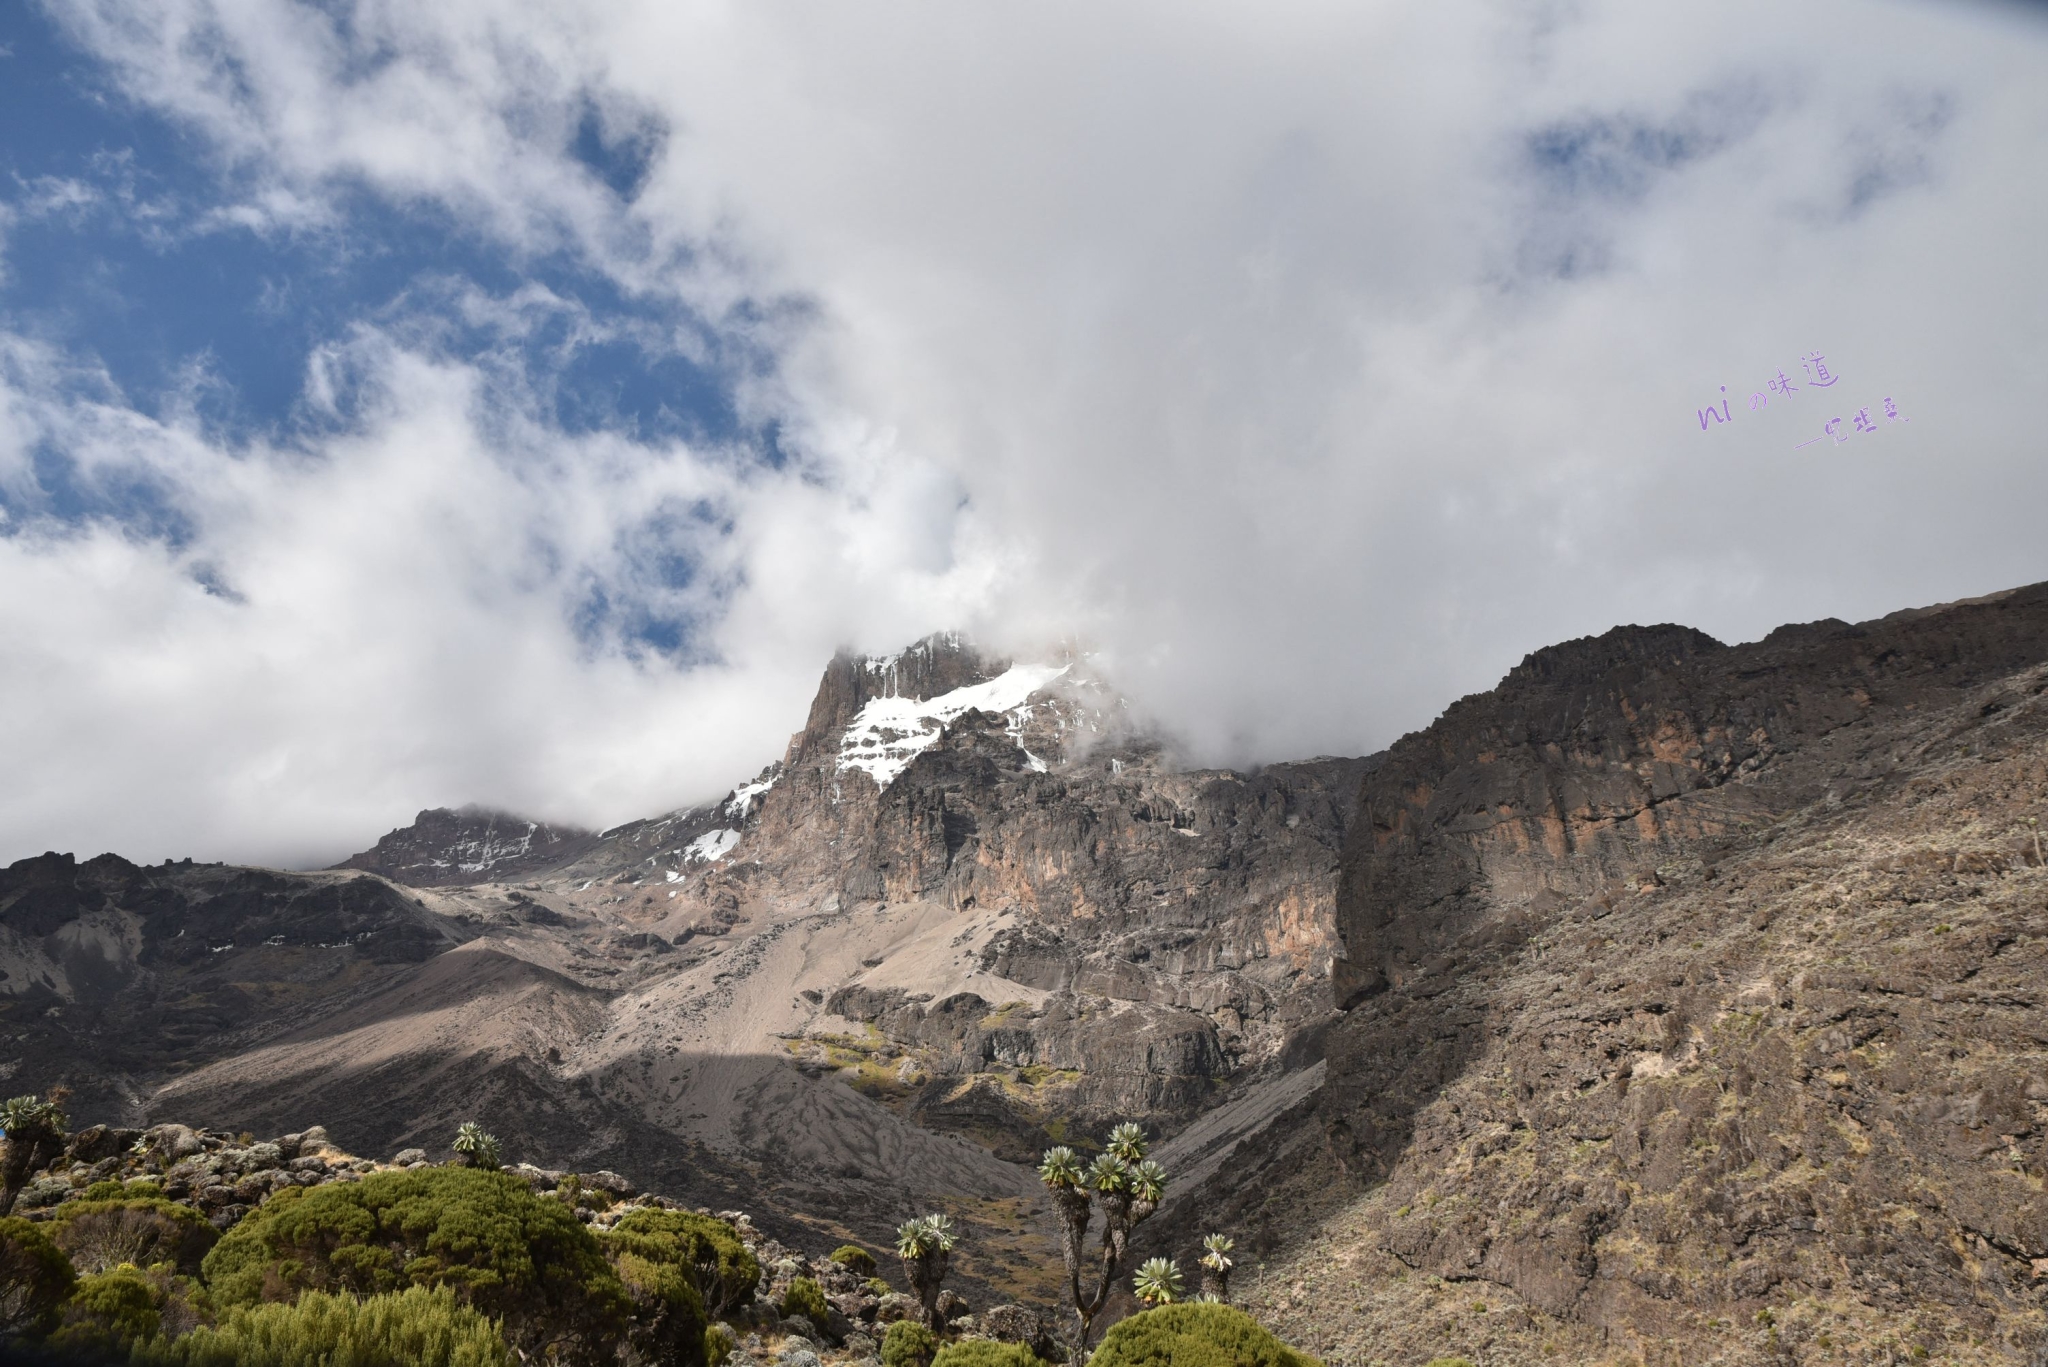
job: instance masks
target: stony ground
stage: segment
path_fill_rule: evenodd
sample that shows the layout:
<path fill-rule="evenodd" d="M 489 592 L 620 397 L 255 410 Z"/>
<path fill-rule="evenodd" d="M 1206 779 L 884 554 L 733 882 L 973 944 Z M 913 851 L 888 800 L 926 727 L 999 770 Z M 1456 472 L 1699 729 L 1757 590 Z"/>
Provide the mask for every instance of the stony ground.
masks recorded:
<path fill-rule="evenodd" d="M 360 1181 L 376 1173 L 428 1167 L 434 1161 L 423 1148 L 411 1148 L 384 1160 L 361 1157 L 337 1145 L 320 1125 L 266 1141 L 165 1122 L 142 1130 L 95 1125 L 72 1135 L 63 1155 L 31 1180 L 18 1197 L 15 1213 L 32 1221 L 47 1221 L 97 1183 L 147 1181 L 165 1198 L 189 1206 L 225 1232 L 278 1190 Z M 822 1363 L 878 1367 L 880 1342 L 889 1324 L 919 1314 L 916 1300 L 900 1287 L 906 1279 L 886 1248 L 867 1249 L 875 1268 L 858 1272 L 831 1260 L 824 1248 L 809 1254 L 767 1235 L 744 1211 L 716 1211 L 762 1266 L 754 1301 L 736 1316 L 733 1367 L 752 1367 L 771 1362 L 791 1367 Z M 608 1229 L 636 1208 L 686 1209 L 673 1198 L 642 1190 L 626 1177 L 610 1170 L 574 1173 L 522 1163 L 504 1169 L 540 1193 L 571 1202 L 583 1223 Z M 977 1306 L 950 1288 L 938 1300 L 950 1338 L 1021 1342 L 1049 1349 L 1051 1324 L 1039 1310 L 1007 1301 Z M 780 1313 L 785 1294 L 799 1276 L 819 1282 L 831 1310 L 824 1324 Z M 440 1162 L 459 1161 L 442 1152 Z"/>
<path fill-rule="evenodd" d="M 1591 896 L 1521 899 L 1519 918 L 1485 917 L 1354 1010 L 1346 1025 L 1377 1064 L 1348 1071 L 1348 1109 L 1305 1116 L 1298 1163 L 1268 1168 L 1253 1199 L 1215 1210 L 1275 1252 L 1245 1273 L 1246 1301 L 1279 1332 L 1338 1363 L 1412 1365 L 1459 1355 L 1482 1367 L 1551 1362 L 1613 1364 L 2038 1363 L 2048 1336 L 2048 890 L 2040 823 L 2048 818 L 2048 669 L 2033 667 L 1947 690 L 1900 689 L 1853 726 L 1789 744 L 1776 762 L 1797 768 L 1720 833 Z M 1399 1136 L 1365 1131 L 1400 1116 Z"/>

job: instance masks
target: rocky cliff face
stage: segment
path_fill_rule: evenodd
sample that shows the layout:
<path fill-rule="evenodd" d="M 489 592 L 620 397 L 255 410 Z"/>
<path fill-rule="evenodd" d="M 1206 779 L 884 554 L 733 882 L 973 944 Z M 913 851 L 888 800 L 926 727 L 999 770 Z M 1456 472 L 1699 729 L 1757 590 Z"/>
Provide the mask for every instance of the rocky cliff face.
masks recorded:
<path fill-rule="evenodd" d="M 383 876 L 213 871 L 315 906 L 343 894 L 385 905 L 396 920 L 314 962 L 240 932 L 215 934 L 201 970 L 136 959 L 124 997 L 187 1001 L 234 983 L 233 1028 L 187 1037 L 146 1057 L 107 1054 L 93 1084 L 122 1124 L 174 1115 L 227 1129 L 281 1130 L 323 1114 L 341 1141 L 373 1152 L 441 1142 L 460 1120 L 478 1118 L 521 1151 L 639 1171 L 700 1203 L 755 1206 L 766 1224 L 800 1218 L 877 1238 L 941 1194 L 990 1260 L 967 1277 L 1036 1279 L 1049 1264 L 1043 1230 L 1020 1220 L 1042 1197 L 1026 1164 L 1055 1139 L 1083 1142 L 1126 1117 L 1172 1133 L 1220 1104 L 1239 1106 L 1295 1075 L 1327 1009 L 1338 853 L 1364 761 L 1322 760 L 1246 773 L 1183 770 L 1078 655 L 1019 661 L 989 658 L 958 637 L 935 637 L 888 659 L 836 658 L 787 753 L 718 802 L 587 836 L 483 812 L 430 812 L 346 865 Z M 25 1088 L 80 1070 L 55 1044 L 30 1044 L 19 1064 Z"/>
<path fill-rule="evenodd" d="M 40 1089 L 61 1078 L 73 1085 L 82 1112 L 130 1113 L 151 1079 L 255 1042 L 279 1007 L 318 1014 L 379 983 L 396 980 L 472 936 L 466 927 L 431 914 L 411 895 L 368 876 L 302 875 L 185 862 L 144 868 L 109 854 L 82 863 L 54 852 L 0 869 L 0 1024 L 7 1032 L 6 1074 L 16 1090 Z"/>
<path fill-rule="evenodd" d="M 2037 826 L 2048 796 L 2048 590 L 2037 588 L 1865 625 L 1815 623 L 1732 649 L 1680 628 L 1628 629 L 1547 650 L 1394 748 L 1364 784 L 1344 859 L 1338 989 L 1350 1012 L 1327 1036 L 1327 1082 L 1283 1124 L 1241 1147 L 1205 1194 L 1201 1211 L 1279 1250 L 1257 1302 L 1332 1351 L 1395 1358 L 1459 1351 L 1496 1360 L 1799 1362 L 2034 1360 L 2048 1276 L 2048 1002 L 2048 889 Z"/>
<path fill-rule="evenodd" d="M 413 887 L 455 886 L 512 880 L 562 864 L 595 844 L 595 834 L 578 828 L 531 821 L 504 813 L 469 806 L 458 811 L 444 808 L 422 810 L 411 825 L 388 832 L 371 850 L 354 855 L 334 868 L 365 870 Z"/>
<path fill-rule="evenodd" d="M 940 637 L 889 660 L 836 659 L 787 753 L 718 803 L 622 826 L 512 879 L 422 888 L 353 875 L 26 860 L 0 878 L 0 984 L 18 1091 L 68 1078 L 123 1124 L 171 1114 L 226 1129 L 284 1131 L 318 1114 L 357 1152 L 442 1143 L 460 1119 L 480 1118 L 519 1156 L 634 1171 L 697 1204 L 755 1206 L 765 1224 L 882 1236 L 897 1220 L 939 1204 L 964 1224 L 963 1280 L 1046 1292 L 1050 1227 L 1026 1161 L 1049 1139 L 1087 1140 L 1124 1115 L 1145 1120 L 1177 1185 L 1143 1237 L 1186 1261 L 1198 1234 L 1223 1228 L 1249 1253 L 1236 1286 L 1286 1333 L 1343 1361 L 1809 1362 L 2027 1361 L 2048 1325 L 2048 1073 L 2048 889 L 2037 822 L 2048 799 L 2048 587 L 1861 624 L 1814 623 L 1731 648 L 1682 627 L 1628 628 L 1545 650 L 1381 756 L 1234 772 L 1181 770 L 1078 657 L 1008 662 Z"/>

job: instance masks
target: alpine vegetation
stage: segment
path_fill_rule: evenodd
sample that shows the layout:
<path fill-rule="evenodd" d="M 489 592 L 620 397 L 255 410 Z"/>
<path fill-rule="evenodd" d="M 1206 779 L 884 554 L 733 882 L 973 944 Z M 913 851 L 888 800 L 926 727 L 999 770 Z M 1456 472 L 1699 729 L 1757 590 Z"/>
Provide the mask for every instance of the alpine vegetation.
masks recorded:
<path fill-rule="evenodd" d="M 1223 1233 L 1211 1233 L 1203 1239 L 1204 1255 L 1200 1258 L 1202 1289 L 1204 1296 L 1226 1304 L 1229 1299 L 1229 1277 L 1234 1264 L 1229 1255 L 1234 1248 L 1234 1241 Z"/>
<path fill-rule="evenodd" d="M 53 1089 L 47 1100 L 31 1094 L 8 1099 L 0 1109 L 0 1129 L 4 1129 L 4 1140 L 0 1140 L 0 1217 L 10 1214 L 29 1176 L 36 1168 L 53 1160 L 63 1145 L 66 1118 L 62 1108 L 67 1095 L 62 1087 Z"/>
<path fill-rule="evenodd" d="M 947 1216 L 935 1213 L 903 1223 L 897 1231 L 897 1252 L 920 1305 L 925 1326 L 935 1330 L 944 1326 L 937 1307 L 940 1293 L 950 1265 L 950 1255 L 955 1242 L 952 1222 Z"/>
<path fill-rule="evenodd" d="M 1143 1262 L 1135 1276 L 1133 1288 L 1136 1298 L 1148 1308 L 1171 1303 L 1181 1299 L 1186 1291 L 1181 1270 L 1173 1260 L 1163 1257 L 1153 1257 Z"/>
<path fill-rule="evenodd" d="M 1094 1323 L 1108 1302 L 1125 1257 L 1131 1229 L 1155 1212 L 1164 1193 L 1166 1174 L 1157 1162 L 1145 1158 L 1146 1142 L 1142 1128 L 1126 1121 L 1113 1128 L 1104 1152 L 1084 1168 L 1073 1149 L 1063 1144 L 1045 1151 L 1038 1175 L 1050 1193 L 1060 1225 L 1061 1249 L 1068 1277 L 1068 1291 L 1077 1326 L 1069 1354 L 1076 1367 L 1086 1358 Z M 1087 1284 L 1091 1266 L 1085 1259 L 1086 1237 L 1098 1210 L 1103 1220 L 1092 1285 Z"/>
<path fill-rule="evenodd" d="M 452 1144 L 453 1152 L 470 1168 L 493 1171 L 502 1167 L 499 1141 L 473 1120 L 461 1125 Z"/>

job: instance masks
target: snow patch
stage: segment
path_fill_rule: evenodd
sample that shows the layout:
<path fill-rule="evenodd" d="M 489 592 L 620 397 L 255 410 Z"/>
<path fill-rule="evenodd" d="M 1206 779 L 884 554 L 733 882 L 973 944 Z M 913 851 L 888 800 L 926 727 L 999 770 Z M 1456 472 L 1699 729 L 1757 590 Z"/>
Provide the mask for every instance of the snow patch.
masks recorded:
<path fill-rule="evenodd" d="M 734 849 L 741 839 L 741 832 L 729 829 L 720 829 L 707 832 L 693 840 L 684 851 L 684 860 L 694 862 L 714 862 L 722 859 Z"/>
<path fill-rule="evenodd" d="M 739 821 L 745 821 L 755 801 L 774 786 L 779 777 L 779 773 L 764 780 L 759 780 L 736 787 L 722 809 L 725 815 Z"/>
<path fill-rule="evenodd" d="M 999 715 L 1018 711 L 1034 693 L 1068 671 L 1068 665 L 1019 664 L 995 679 L 957 689 L 929 700 L 894 697 L 875 698 L 866 703 L 847 728 L 842 739 L 838 768 L 864 770 L 880 788 L 886 788 L 916 756 L 936 742 L 946 725 L 972 708 Z M 1012 717 L 1012 733 L 1021 728 L 1021 720 Z"/>

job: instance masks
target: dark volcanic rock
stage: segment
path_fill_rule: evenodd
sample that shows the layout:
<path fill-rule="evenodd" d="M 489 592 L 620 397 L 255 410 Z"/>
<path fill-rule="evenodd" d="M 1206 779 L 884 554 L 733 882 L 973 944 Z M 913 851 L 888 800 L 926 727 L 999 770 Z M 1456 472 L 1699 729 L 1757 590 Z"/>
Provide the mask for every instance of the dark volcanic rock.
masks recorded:
<path fill-rule="evenodd" d="M 333 866 L 337 869 L 363 869 L 414 887 L 441 887 L 510 880 L 563 864 L 594 846 L 597 834 L 579 828 L 532 821 L 506 813 L 465 806 L 459 810 L 440 808 L 420 811 L 412 825 L 390 831 L 370 849 Z"/>
<path fill-rule="evenodd" d="M 1626 629 L 1538 653 L 1501 682 L 1395 746 L 1364 784 L 1345 855 L 1338 916 L 1347 954 L 1336 980 L 1350 1012 L 1326 1035 L 1327 1081 L 1318 1097 L 1242 1150 L 1155 1238 L 1198 1217 L 1293 1249 L 1273 1276 L 1311 1291 L 1258 1299 L 1285 1326 L 1317 1304 L 1319 1342 L 1383 1356 L 1752 1361 L 2023 1360 L 2047 1325 L 2040 1288 L 2048 1282 L 2048 999 L 2048 891 L 2037 824 L 2048 802 L 2048 586 L 1861 625 L 1818 623 L 1731 648 L 1677 628 Z"/>
<path fill-rule="evenodd" d="M 232 1054 L 263 1034 L 302 1023 L 304 1014 L 359 989 L 365 980 L 403 972 L 469 937 L 381 879 L 177 863 L 144 868 L 108 854 L 79 864 L 72 855 L 50 853 L 0 869 L 0 1022 L 13 1032 L 17 1091 L 37 1091 L 64 1080 L 78 1093 L 78 1110 L 135 1118 L 133 1098 L 159 1073 Z"/>

